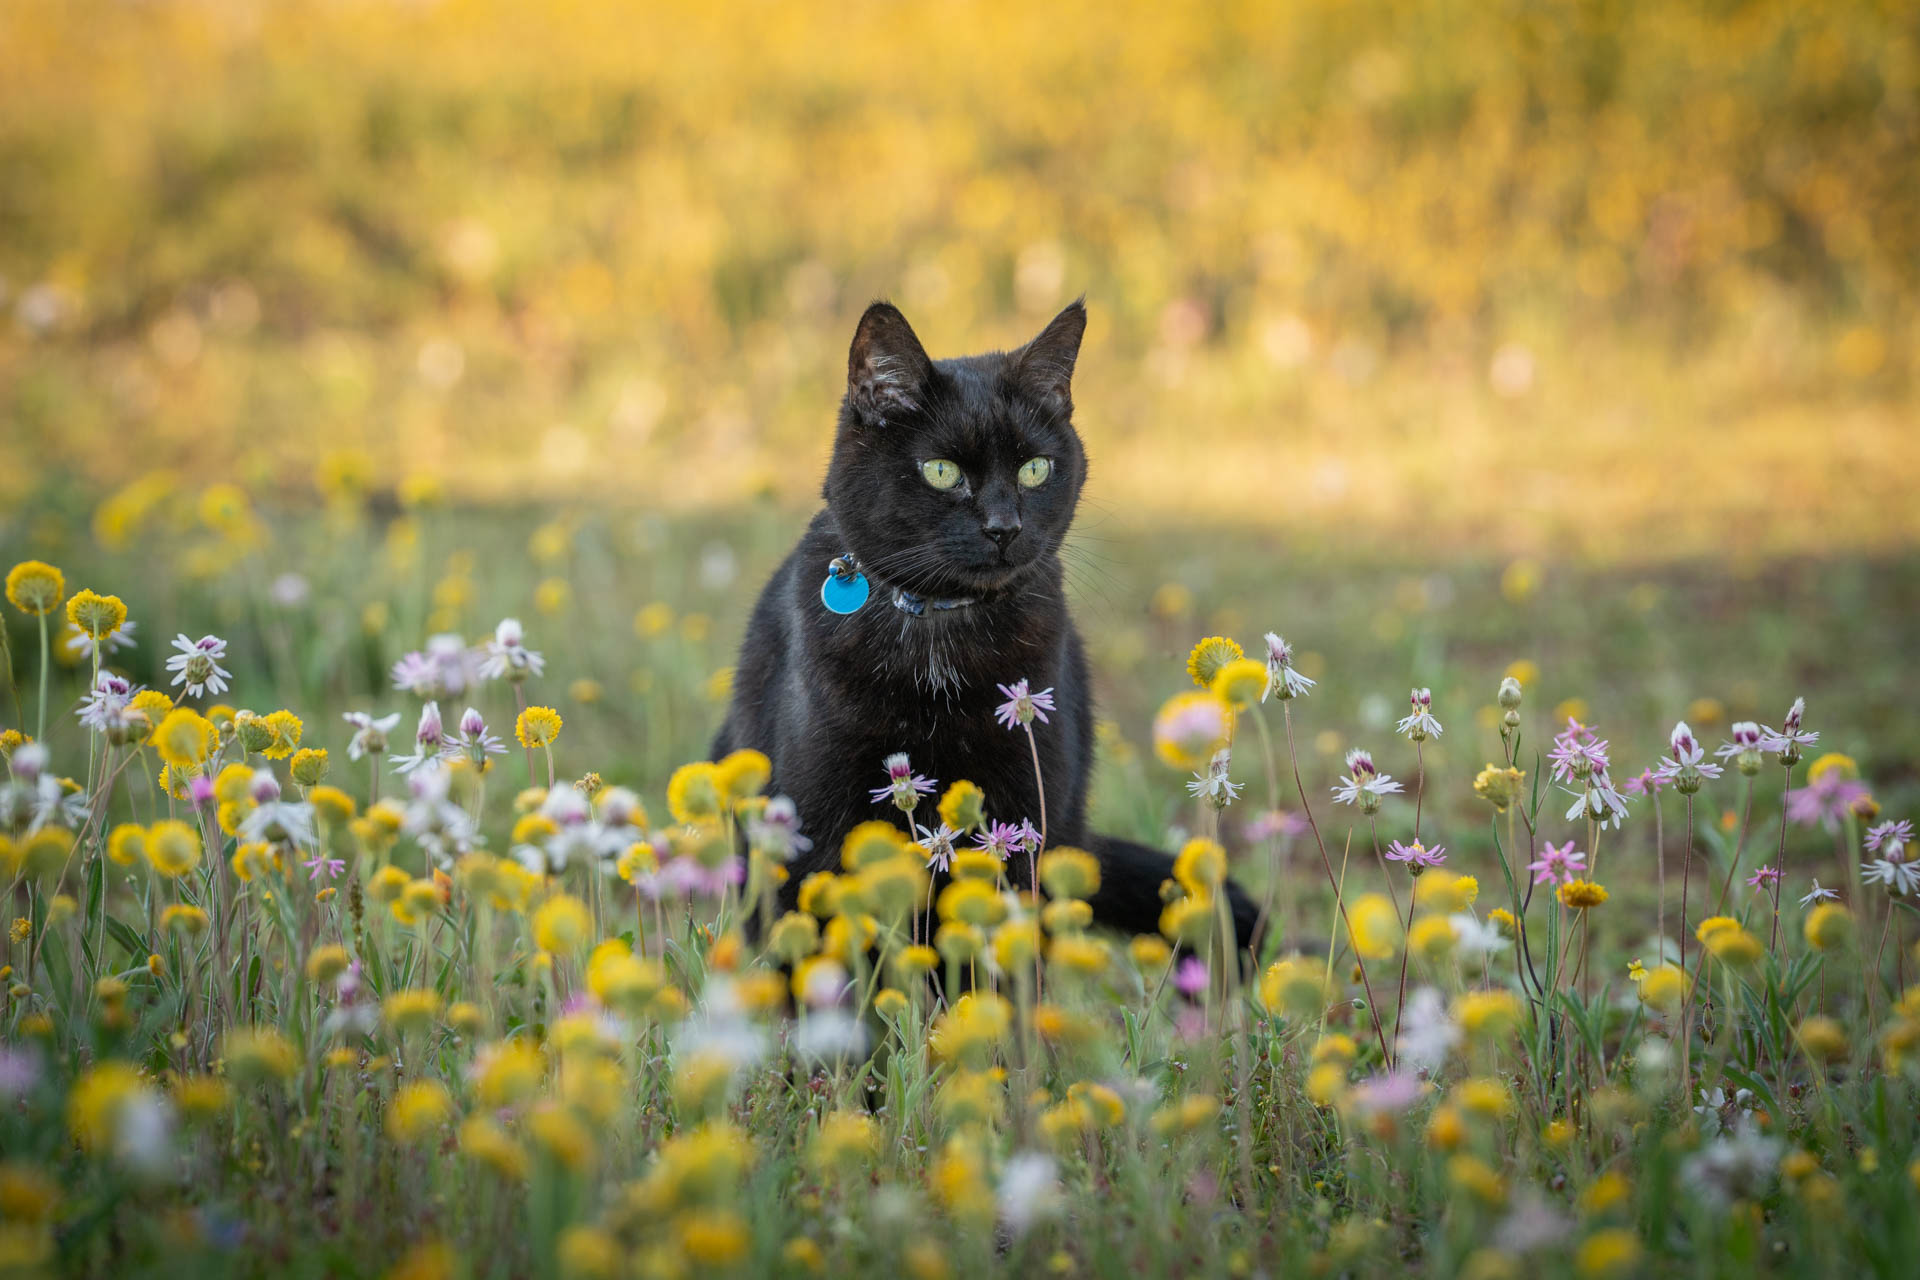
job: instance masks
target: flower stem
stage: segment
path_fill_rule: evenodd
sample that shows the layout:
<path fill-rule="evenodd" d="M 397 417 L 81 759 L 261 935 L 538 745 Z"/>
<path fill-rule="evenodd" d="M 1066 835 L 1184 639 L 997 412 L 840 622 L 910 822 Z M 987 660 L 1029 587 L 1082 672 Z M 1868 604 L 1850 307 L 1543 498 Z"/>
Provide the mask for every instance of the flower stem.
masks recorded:
<path fill-rule="evenodd" d="M 49 644 L 47 614 L 43 612 L 38 615 L 40 650 L 39 697 L 38 717 L 35 740 L 44 743 L 45 736 L 46 711 L 48 695 Z"/>

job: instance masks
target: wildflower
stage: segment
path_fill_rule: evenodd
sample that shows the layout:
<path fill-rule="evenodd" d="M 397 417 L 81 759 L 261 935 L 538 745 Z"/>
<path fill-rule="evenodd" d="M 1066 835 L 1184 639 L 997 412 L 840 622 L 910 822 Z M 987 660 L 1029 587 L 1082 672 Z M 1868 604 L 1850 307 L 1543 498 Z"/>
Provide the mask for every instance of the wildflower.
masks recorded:
<path fill-rule="evenodd" d="M 226 653 L 226 642 L 215 635 L 206 635 L 196 642 L 181 633 L 173 643 L 177 652 L 167 660 L 166 668 L 176 674 L 170 684 L 177 686 L 184 685 L 188 696 L 199 697 L 209 693 L 217 696 L 227 690 L 231 673 L 219 665 Z"/>
<path fill-rule="evenodd" d="M 1566 728 L 1555 736 L 1549 758 L 1553 763 L 1552 776 L 1556 781 L 1567 782 L 1583 781 L 1595 772 L 1605 773 L 1609 766 L 1607 741 L 1598 739 L 1591 729 L 1570 715 Z"/>
<path fill-rule="evenodd" d="M 1023 851 L 1024 845 L 1021 828 L 1009 823 L 999 822 L 987 822 L 975 833 L 974 842 L 977 849 L 1003 862 L 1014 852 Z"/>
<path fill-rule="evenodd" d="M 430 638 L 424 651 L 411 652 L 395 663 L 391 673 L 394 688 L 425 699 L 451 698 L 461 694 L 479 679 L 479 661 L 458 635 L 442 634 Z"/>
<path fill-rule="evenodd" d="M 544 950 L 569 954 L 576 952 L 588 941 L 591 923 L 584 904 L 577 898 L 563 893 L 550 898 L 536 911 L 533 921 L 535 943 Z"/>
<path fill-rule="evenodd" d="M 129 708 L 134 690 L 131 682 L 123 677 L 104 671 L 99 674 L 92 689 L 82 700 L 76 714 L 82 724 L 96 733 L 107 733 L 125 728 Z"/>
<path fill-rule="evenodd" d="M 953 829 L 943 820 L 936 830 L 916 824 L 915 829 L 920 845 L 926 851 L 925 866 L 930 871 L 943 874 L 949 872 L 954 852 L 954 841 L 962 833 Z"/>
<path fill-rule="evenodd" d="M 1832 890 L 1822 887 L 1816 878 L 1811 883 L 1810 891 L 1798 900 L 1800 906 L 1804 908 L 1816 903 L 1837 901 L 1838 895 Z"/>
<path fill-rule="evenodd" d="M 1613 787 L 1605 770 L 1598 768 L 1587 775 L 1582 789 L 1560 788 L 1577 799 L 1567 811 L 1565 817 L 1570 822 L 1585 817 L 1593 820 L 1603 827 L 1610 824 L 1617 829 L 1623 822 L 1627 812 L 1625 801 Z"/>
<path fill-rule="evenodd" d="M 944 826 L 950 827 L 956 835 L 980 826 L 985 820 L 983 791 L 971 781 L 960 780 L 950 786 L 939 802 L 938 812 Z"/>
<path fill-rule="evenodd" d="M 270 1028 L 244 1027 L 229 1031 L 223 1041 L 221 1051 L 226 1061 L 227 1072 L 230 1077 L 248 1083 L 290 1080 L 299 1069 L 300 1061 L 294 1046 L 279 1032 Z"/>
<path fill-rule="evenodd" d="M 177 708 L 169 712 L 154 731 L 151 742 L 162 761 L 172 769 L 191 772 L 205 761 L 218 737 L 218 731 L 209 721 L 190 709 Z"/>
<path fill-rule="evenodd" d="M 1761 765 L 1761 757 L 1765 736 L 1760 726 L 1752 720 L 1732 723 L 1729 730 L 1731 740 L 1723 743 L 1714 753 L 1720 759 L 1732 759 L 1743 776 L 1751 777 L 1757 774 Z"/>
<path fill-rule="evenodd" d="M 1870 828 L 1865 836 L 1865 849 L 1889 860 L 1901 861 L 1906 847 L 1913 841 L 1913 828 L 1911 820 L 1888 821 Z"/>
<path fill-rule="evenodd" d="M 1803 923 L 1803 932 L 1808 943 L 1818 951 L 1831 951 L 1846 945 L 1853 936 L 1853 917 L 1847 908 L 1835 902 L 1822 902 L 1809 912 Z"/>
<path fill-rule="evenodd" d="M 1414 688 L 1410 695 L 1411 713 L 1396 724 L 1396 731 L 1407 736 L 1414 743 L 1424 742 L 1429 737 L 1437 738 L 1443 734 L 1442 726 L 1432 714 L 1432 694 L 1430 688 Z"/>
<path fill-rule="evenodd" d="M 1402 785 L 1393 781 L 1392 776 L 1379 773 L 1369 752 L 1357 748 L 1346 755 L 1345 762 L 1348 772 L 1341 779 L 1342 785 L 1332 788 L 1335 803 L 1358 804 L 1361 812 L 1368 815 L 1378 811 L 1383 796 L 1404 791 Z"/>
<path fill-rule="evenodd" d="M 1765 889 L 1777 884 L 1782 877 L 1782 873 L 1778 868 L 1770 866 L 1761 866 L 1744 882 L 1750 887 L 1758 889 Z"/>
<path fill-rule="evenodd" d="M 1011 686 L 1003 684 L 996 686 L 1007 700 L 997 707 L 995 713 L 996 720 L 1006 728 L 1029 727 L 1036 719 L 1042 723 L 1049 723 L 1047 712 L 1055 710 L 1052 688 L 1037 692 L 1029 692 L 1029 682 L 1023 678 Z"/>
<path fill-rule="evenodd" d="M 5 588 L 6 598 L 17 609 L 30 616 L 44 616 L 51 613 L 65 596 L 64 576 L 56 567 L 37 560 L 28 560 L 16 564 L 7 575 Z"/>
<path fill-rule="evenodd" d="M 1734 1138 L 1719 1138 L 1687 1159 L 1681 1166 L 1681 1178 L 1697 1196 L 1714 1208 L 1724 1212 L 1735 1199 L 1759 1199 L 1770 1186 L 1778 1166 L 1781 1143 L 1776 1139 L 1762 1136 L 1750 1121 L 1744 1121 L 1737 1127 Z"/>
<path fill-rule="evenodd" d="M 1225 851 L 1217 842 L 1203 838 L 1196 838 L 1186 842 L 1176 856 L 1173 870 L 1175 879 L 1192 895 L 1199 897 L 1207 895 L 1225 881 L 1227 868 Z"/>
<path fill-rule="evenodd" d="M 1209 689 L 1220 671 L 1230 663 L 1244 657 L 1244 652 L 1239 644 L 1226 637 L 1212 636 L 1199 641 L 1190 652 L 1186 670 L 1196 686 L 1202 689 Z"/>
<path fill-rule="evenodd" d="M 1642 1247 L 1638 1238 L 1631 1230 L 1616 1227 L 1599 1230 L 1582 1241 L 1575 1254 L 1575 1267 L 1581 1276 L 1596 1280 L 1625 1275 L 1637 1269 L 1642 1255 Z"/>
<path fill-rule="evenodd" d="M 886 786 L 872 789 L 870 793 L 875 803 L 891 802 L 904 812 L 911 813 L 916 807 L 920 796 L 934 793 L 937 785 L 935 781 L 914 773 L 907 753 L 901 752 L 887 756 L 884 763 L 889 780 Z"/>
<path fill-rule="evenodd" d="M 187 874 L 200 864 L 201 840 L 199 832 L 185 822 L 167 819 L 155 823 L 148 829 L 146 851 L 149 863 L 155 872 L 167 878 L 176 879 Z"/>
<path fill-rule="evenodd" d="M 296 783 L 306 787 L 314 787 L 323 782 L 329 770 L 329 755 L 325 749 L 306 748 L 295 753 L 288 766 L 290 775 Z"/>
<path fill-rule="evenodd" d="M 800 832 L 800 819 L 795 803 L 786 795 L 776 795 L 769 800 L 762 811 L 748 820 L 747 831 L 750 848 L 779 863 L 789 862 L 796 854 L 811 850 L 814 842 Z"/>
<path fill-rule="evenodd" d="M 476 766 L 481 765 L 488 754 L 504 754 L 508 748 L 497 736 L 491 734 L 481 713 L 473 707 L 467 707 L 461 716 L 457 736 L 448 738 L 443 747 L 443 754 L 450 758 L 464 754 Z"/>
<path fill-rule="evenodd" d="M 1178 964 L 1173 975 L 1175 989 L 1190 997 L 1196 997 L 1206 990 L 1210 980 L 1208 968 L 1205 962 L 1196 956 L 1189 955 Z"/>
<path fill-rule="evenodd" d="M 1174 695 L 1163 704 L 1154 721 L 1153 734 L 1156 751 L 1163 761 L 1176 768 L 1197 769 L 1209 763 L 1215 751 L 1225 744 L 1230 728 L 1230 708 L 1211 692 L 1187 691 Z"/>
<path fill-rule="evenodd" d="M 749 748 L 731 751 L 715 764 L 715 782 L 729 806 L 736 806 L 760 794 L 771 779 L 772 767 L 770 759 L 762 752 Z"/>
<path fill-rule="evenodd" d="M 1525 776 L 1523 771 L 1515 768 L 1496 765 L 1490 763 L 1481 770 L 1474 780 L 1473 787 L 1475 794 L 1492 805 L 1497 812 L 1504 812 L 1519 798 L 1521 786 Z"/>
<path fill-rule="evenodd" d="M 239 825 L 238 834 L 242 839 L 311 845 L 315 842 L 312 805 L 282 801 L 278 782 L 269 770 L 262 769 L 255 772 L 250 784 L 250 794 L 254 807 Z"/>
<path fill-rule="evenodd" d="M 1203 799 L 1217 809 L 1223 809 L 1231 804 L 1245 785 L 1233 783 L 1229 777 L 1231 758 L 1230 749 L 1224 747 L 1215 752 L 1205 773 L 1196 773 L 1192 781 L 1187 784 L 1187 790 L 1196 799 Z"/>
<path fill-rule="evenodd" d="M 998 1196 L 999 1217 L 1016 1239 L 1024 1234 L 1036 1221 L 1059 1213 L 1062 1202 L 1055 1163 L 1050 1156 L 1034 1152 L 1020 1152 L 1009 1158 L 1003 1171 Z"/>
<path fill-rule="evenodd" d="M 428 1079 L 410 1082 L 398 1090 L 387 1108 L 386 1119 L 387 1131 L 395 1142 L 405 1145 L 419 1144 L 435 1137 L 453 1114 L 452 1099 L 444 1085 L 437 1080 Z"/>
<path fill-rule="evenodd" d="M 1287 700 L 1307 694 L 1317 682 L 1297 672 L 1293 664 L 1294 656 L 1292 648 L 1276 633 L 1268 632 L 1264 637 L 1267 648 L 1268 687 L 1262 698 L 1263 704 L 1271 694 Z"/>
<path fill-rule="evenodd" d="M 681 766 L 670 776 L 667 795 L 669 810 L 676 821 L 691 825 L 720 818 L 723 799 L 715 766 L 708 762 L 692 762 Z"/>
<path fill-rule="evenodd" d="M 1348 905 L 1347 920 L 1356 953 L 1366 959 L 1386 959 L 1396 954 L 1400 939 L 1401 924 L 1397 912 L 1385 895 L 1369 893 L 1362 895 Z"/>
<path fill-rule="evenodd" d="M 1255 815 L 1242 829 L 1243 838 L 1250 844 L 1260 844 L 1275 838 L 1290 839 L 1305 833 L 1309 829 L 1305 818 L 1295 812 L 1279 810 L 1265 810 Z"/>
<path fill-rule="evenodd" d="M 1801 1045 L 1813 1059 L 1829 1062 L 1844 1060 L 1850 1052 L 1850 1041 L 1842 1026 L 1833 1018 L 1820 1015 L 1811 1015 L 1801 1021 L 1795 1033 Z"/>
<path fill-rule="evenodd" d="M 378 718 L 363 712 L 347 712 L 342 718 L 356 729 L 349 743 L 348 752 L 350 760 L 358 762 L 366 754 L 380 754 L 387 750 L 387 734 L 399 723 L 400 713 L 394 713 Z"/>
<path fill-rule="evenodd" d="M 1706 761 L 1704 750 L 1693 736 L 1687 723 L 1681 720 L 1675 726 L 1670 736 L 1671 756 L 1663 757 L 1656 776 L 1672 781 L 1681 794 L 1691 795 L 1699 790 L 1702 780 L 1718 778 L 1723 771 L 1721 766 Z"/>
<path fill-rule="evenodd" d="M 1797 763 L 1801 756 L 1800 747 L 1818 742 L 1819 733 L 1802 729 L 1805 706 L 1804 698 L 1795 698 L 1779 730 L 1766 727 L 1762 732 L 1761 749 L 1778 754 L 1786 765 Z"/>
<path fill-rule="evenodd" d="M 1543 857 L 1527 865 L 1525 869 L 1534 873 L 1533 884 L 1548 884 L 1559 880 L 1570 881 L 1583 871 L 1586 858 L 1585 852 L 1576 852 L 1572 840 L 1557 848 L 1551 841 L 1545 843 Z"/>
<path fill-rule="evenodd" d="M 1620 789 L 1624 794 L 1637 796 L 1655 795 L 1671 781 L 1662 774 L 1652 769 L 1643 769 L 1640 773 L 1627 778 L 1621 785 Z"/>
<path fill-rule="evenodd" d="M 1787 797 L 1787 815 L 1795 823 L 1808 826 L 1818 824 L 1830 832 L 1837 831 L 1855 803 L 1868 794 L 1865 786 L 1837 769 L 1830 769 L 1810 778 L 1807 786 L 1793 790 Z"/>
<path fill-rule="evenodd" d="M 1038 870 L 1039 876 L 1048 893 L 1057 899 L 1085 900 L 1098 891 L 1101 881 L 1099 860 L 1084 850 L 1061 846 L 1050 850 L 1040 858 Z"/>
<path fill-rule="evenodd" d="M 89 642 L 88 651 L 120 630 L 127 617 L 127 607 L 119 597 L 110 595 L 102 596 L 89 589 L 82 589 L 67 601 L 66 614 L 69 622 L 84 639 Z"/>
<path fill-rule="evenodd" d="M 1477 959 L 1505 950 L 1510 940 L 1496 923 L 1484 922 L 1469 912 L 1459 912 L 1446 917 L 1453 930 L 1456 945 L 1464 956 Z"/>
<path fill-rule="evenodd" d="M 285 759 L 297 749 L 304 732 L 303 722 L 290 710 L 282 709 L 273 712 L 263 718 L 263 722 L 272 734 L 272 740 L 260 753 L 271 760 Z"/>
<path fill-rule="evenodd" d="M 1883 885 L 1894 895 L 1905 895 L 1920 890 L 1920 862 L 1912 863 L 1894 861 L 1882 858 L 1863 863 L 1861 868 L 1863 883 Z"/>
<path fill-rule="evenodd" d="M 1439 866 L 1445 861 L 1446 853 L 1444 846 L 1436 845 L 1429 849 L 1416 839 L 1409 845 L 1396 840 L 1392 841 L 1384 856 L 1389 861 L 1402 863 L 1407 866 L 1410 875 L 1417 877 L 1427 869 Z"/>
<path fill-rule="evenodd" d="M 1603 904 L 1608 900 L 1609 894 L 1602 885 L 1587 879 L 1574 879 L 1560 885 L 1557 894 L 1562 905 L 1575 910 L 1584 911 Z"/>
<path fill-rule="evenodd" d="M 443 722 L 437 701 L 428 701 L 423 707 L 416 727 L 416 751 L 411 755 L 394 758 L 395 771 L 402 774 L 410 773 L 431 761 L 438 760 L 445 754 L 447 743 Z"/>
<path fill-rule="evenodd" d="M 110 1156 L 138 1172 L 153 1173 L 162 1168 L 171 1148 L 172 1114 L 165 1101 L 134 1068 L 120 1061 L 100 1061 L 76 1080 L 68 1096 L 67 1110 L 70 1128 L 82 1149 Z"/>
<path fill-rule="evenodd" d="M 515 683 L 544 674 L 544 659 L 542 655 L 525 647 L 521 624 L 516 618 L 505 618 L 497 625 L 493 638 L 484 647 L 485 657 L 478 667 L 478 676 L 484 680 L 505 679 Z"/>
<path fill-rule="evenodd" d="M 1756 964 L 1764 954 L 1764 946 L 1756 936 L 1744 929 L 1737 927 L 1720 929 L 1702 939 L 1703 944 L 1715 958 L 1733 967 L 1742 968 Z"/>
<path fill-rule="evenodd" d="M 533 706 L 522 711 L 517 718 L 515 730 L 517 739 L 524 748 L 549 747 L 557 738 L 562 728 L 562 719 L 556 711 L 549 707 Z"/>

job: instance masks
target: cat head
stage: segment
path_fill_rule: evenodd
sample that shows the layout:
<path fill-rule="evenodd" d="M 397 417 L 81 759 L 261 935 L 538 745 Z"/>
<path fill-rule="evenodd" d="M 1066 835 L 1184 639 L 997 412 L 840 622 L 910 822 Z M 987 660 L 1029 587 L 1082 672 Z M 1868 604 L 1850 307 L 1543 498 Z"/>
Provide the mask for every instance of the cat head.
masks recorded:
<path fill-rule="evenodd" d="M 1086 323 L 1085 306 L 1078 300 L 1057 315 L 1035 339 L 1012 351 L 935 361 L 929 358 L 903 314 L 891 304 L 876 301 L 862 316 L 849 351 L 847 387 L 825 490 L 837 524 L 871 578 L 925 596 L 974 596 L 1006 588 L 1058 550 L 1071 522 L 1086 472 L 1085 452 L 1072 423 L 1071 379 Z"/>

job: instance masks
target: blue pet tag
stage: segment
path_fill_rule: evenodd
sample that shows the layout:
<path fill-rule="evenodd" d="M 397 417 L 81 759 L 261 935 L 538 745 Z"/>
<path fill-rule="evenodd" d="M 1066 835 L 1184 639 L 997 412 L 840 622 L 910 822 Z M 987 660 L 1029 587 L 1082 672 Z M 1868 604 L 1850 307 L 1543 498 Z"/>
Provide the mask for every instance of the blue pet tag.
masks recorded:
<path fill-rule="evenodd" d="M 821 598 L 824 605 L 831 612 L 841 615 L 849 615 L 858 611 L 867 602 L 870 592 L 870 585 L 864 574 L 857 572 L 844 575 L 836 572 L 829 572 L 821 587 Z"/>

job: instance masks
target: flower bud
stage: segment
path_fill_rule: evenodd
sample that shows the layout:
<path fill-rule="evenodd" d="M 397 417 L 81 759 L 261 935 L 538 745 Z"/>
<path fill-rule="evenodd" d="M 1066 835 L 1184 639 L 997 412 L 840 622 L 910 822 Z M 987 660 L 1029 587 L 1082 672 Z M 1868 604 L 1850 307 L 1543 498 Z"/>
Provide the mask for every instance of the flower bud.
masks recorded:
<path fill-rule="evenodd" d="M 1514 711 L 1522 704 L 1523 690 L 1518 678 L 1508 676 L 1503 679 L 1499 687 L 1498 701 L 1501 706 L 1509 711 Z"/>

